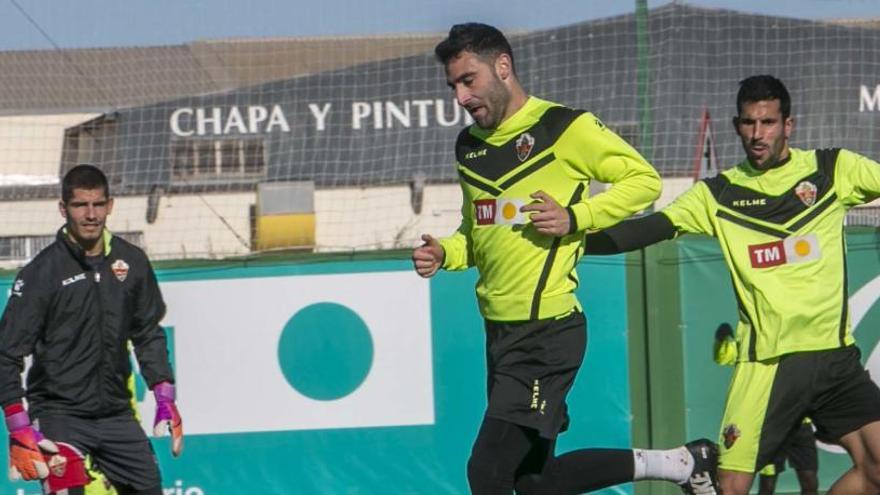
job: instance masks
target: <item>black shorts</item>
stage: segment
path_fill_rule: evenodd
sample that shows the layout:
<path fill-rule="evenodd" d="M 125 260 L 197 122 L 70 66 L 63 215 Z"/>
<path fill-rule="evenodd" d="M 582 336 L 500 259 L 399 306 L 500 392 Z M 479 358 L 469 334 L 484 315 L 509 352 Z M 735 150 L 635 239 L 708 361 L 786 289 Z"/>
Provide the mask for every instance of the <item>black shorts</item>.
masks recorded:
<path fill-rule="evenodd" d="M 788 438 L 782 452 L 774 459 L 775 473 L 778 474 L 784 471 L 786 466 L 786 462 L 796 471 L 818 471 L 818 455 L 815 436 L 811 422 L 802 423 Z"/>
<path fill-rule="evenodd" d="M 772 388 L 760 444 L 758 466 L 768 463 L 785 443 L 785 439 L 799 424 L 803 417 L 811 418 L 816 427 L 815 437 L 827 443 L 835 443 L 843 436 L 880 419 L 880 390 L 860 363 L 860 350 L 855 346 L 822 351 L 796 353 L 784 356 L 779 360 L 778 369 Z"/>
<path fill-rule="evenodd" d="M 41 433 L 49 440 L 69 443 L 85 454 L 91 455 L 95 467 L 99 470 L 115 485 L 122 485 L 139 490 L 144 490 L 160 486 L 161 482 L 157 460 L 152 447 L 141 426 L 131 414 L 127 414 L 97 419 L 89 419 L 63 415 L 45 414 L 37 418 L 35 423 Z"/>
<path fill-rule="evenodd" d="M 487 371 L 488 406 L 485 415 L 537 430 L 542 437 L 552 439 L 567 428 L 568 420 L 566 398 L 584 358 L 586 346 L 586 321 L 583 313 L 576 311 L 564 318 L 516 323 L 486 321 Z"/>

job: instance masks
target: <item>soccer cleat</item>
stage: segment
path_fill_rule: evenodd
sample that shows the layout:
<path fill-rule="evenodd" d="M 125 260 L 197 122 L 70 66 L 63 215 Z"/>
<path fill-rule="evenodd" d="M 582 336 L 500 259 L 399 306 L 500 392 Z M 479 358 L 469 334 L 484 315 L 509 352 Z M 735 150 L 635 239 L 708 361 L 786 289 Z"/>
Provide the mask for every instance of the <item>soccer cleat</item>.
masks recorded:
<path fill-rule="evenodd" d="M 704 438 L 686 443 L 685 446 L 692 456 L 694 460 L 694 464 L 692 472 L 687 481 L 680 484 L 684 493 L 691 495 L 720 495 L 721 491 L 718 487 L 717 480 L 718 454 L 718 448 L 715 443 Z"/>

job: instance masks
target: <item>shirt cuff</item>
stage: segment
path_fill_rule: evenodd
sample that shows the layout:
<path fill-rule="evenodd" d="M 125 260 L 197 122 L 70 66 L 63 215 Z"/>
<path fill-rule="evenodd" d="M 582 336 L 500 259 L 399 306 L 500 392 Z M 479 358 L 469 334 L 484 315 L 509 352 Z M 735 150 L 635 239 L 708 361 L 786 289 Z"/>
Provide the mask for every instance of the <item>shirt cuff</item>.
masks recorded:
<path fill-rule="evenodd" d="M 570 233 L 583 232 L 592 228 L 594 221 L 592 213 L 588 204 L 584 202 L 580 202 L 572 205 L 567 208 L 570 220 L 573 220 L 569 230 Z"/>
<path fill-rule="evenodd" d="M 453 242 L 448 238 L 439 239 L 439 243 L 442 248 L 443 252 L 443 258 L 440 264 L 440 268 L 445 270 L 449 270 L 450 266 L 446 263 L 451 263 L 455 260 L 454 255 L 455 254 Z"/>

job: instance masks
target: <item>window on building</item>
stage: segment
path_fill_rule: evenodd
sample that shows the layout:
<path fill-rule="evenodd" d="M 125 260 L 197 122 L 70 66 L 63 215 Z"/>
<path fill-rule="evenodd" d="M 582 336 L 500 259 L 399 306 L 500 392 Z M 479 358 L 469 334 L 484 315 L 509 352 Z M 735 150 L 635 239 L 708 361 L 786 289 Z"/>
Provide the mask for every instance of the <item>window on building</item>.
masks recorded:
<path fill-rule="evenodd" d="M 229 139 L 180 139 L 172 141 L 171 148 L 172 173 L 175 179 L 248 178 L 261 178 L 265 172 L 265 141 L 260 138 L 231 138 Z"/>

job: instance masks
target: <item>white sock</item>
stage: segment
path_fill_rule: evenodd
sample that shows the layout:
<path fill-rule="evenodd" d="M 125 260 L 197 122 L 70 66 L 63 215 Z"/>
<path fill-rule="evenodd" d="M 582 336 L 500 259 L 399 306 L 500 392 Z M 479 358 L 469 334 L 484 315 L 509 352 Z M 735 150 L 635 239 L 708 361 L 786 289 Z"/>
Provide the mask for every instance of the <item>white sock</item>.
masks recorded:
<path fill-rule="evenodd" d="M 633 449 L 634 467 L 634 480 L 663 480 L 672 481 L 679 484 L 685 482 L 689 477 L 694 467 L 694 459 L 685 446 L 669 450 L 655 450 Z"/>

